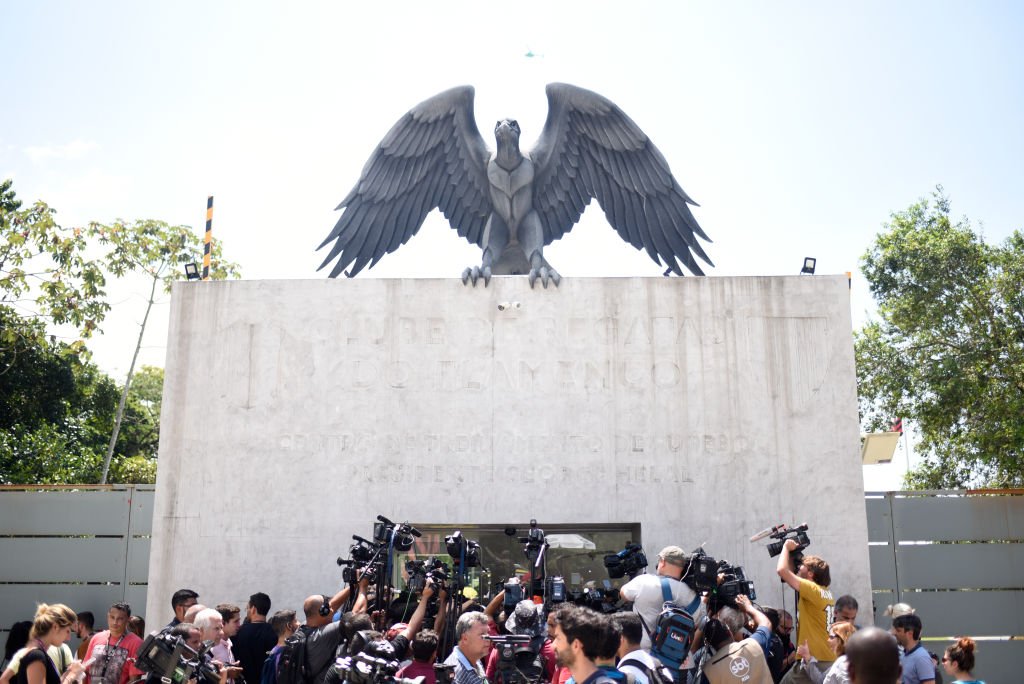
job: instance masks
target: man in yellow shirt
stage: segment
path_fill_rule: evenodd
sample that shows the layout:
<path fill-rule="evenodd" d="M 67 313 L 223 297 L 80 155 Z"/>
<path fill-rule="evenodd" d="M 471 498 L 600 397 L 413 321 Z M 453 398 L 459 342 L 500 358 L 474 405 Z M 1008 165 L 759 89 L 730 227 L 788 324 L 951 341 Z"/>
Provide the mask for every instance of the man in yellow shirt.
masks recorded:
<path fill-rule="evenodd" d="M 789 538 L 784 544 L 777 565 L 777 573 L 785 582 L 799 593 L 797 612 L 797 646 L 807 643 L 811 655 L 816 659 L 816 663 L 804 663 L 802 667 L 794 665 L 783 679 L 781 684 L 795 684 L 812 681 L 803 668 L 815 667 L 822 673 L 827 671 L 835 659 L 835 655 L 828 644 L 828 630 L 833 621 L 835 601 L 828 588 L 831 582 L 828 564 L 820 557 L 809 555 L 804 557 L 794 573 L 792 569 L 791 554 L 798 546 L 795 540 Z"/>

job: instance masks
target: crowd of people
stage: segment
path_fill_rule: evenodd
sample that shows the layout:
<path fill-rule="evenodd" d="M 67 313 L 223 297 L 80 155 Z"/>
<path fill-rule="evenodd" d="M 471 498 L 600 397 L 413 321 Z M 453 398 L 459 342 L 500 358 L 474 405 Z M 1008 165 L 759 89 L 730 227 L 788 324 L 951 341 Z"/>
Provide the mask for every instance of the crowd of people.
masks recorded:
<path fill-rule="evenodd" d="M 277 684 L 283 661 L 295 657 L 289 646 L 300 636 L 302 684 L 342 684 L 353 659 L 363 653 L 397 664 L 388 673 L 396 678 L 423 678 L 423 684 L 496 684 L 717 684 L 736 681 L 752 684 L 895 684 L 943 684 L 942 672 L 954 682 L 974 682 L 975 642 L 962 636 L 940 658 L 921 647 L 922 621 L 907 604 L 891 605 L 892 630 L 856 626 L 858 603 L 852 596 L 831 597 L 829 564 L 809 554 L 794 562 L 795 542 L 786 541 L 776 567 L 780 578 L 798 592 L 796 634 L 793 639 L 794 619 L 787 611 L 757 605 L 741 594 L 723 604 L 700 595 L 683 581 L 690 556 L 674 545 L 661 550 L 654 573 L 638 575 L 621 587 L 620 597 L 632 610 L 608 613 L 569 603 L 546 605 L 527 598 L 506 607 L 502 591 L 486 605 L 468 601 L 459 607 L 451 652 L 440 652 L 446 619 L 444 589 L 427 580 L 417 606 L 406 621 L 386 625 L 387 611 L 371 611 L 366 578 L 332 596 L 309 595 L 299 612 L 287 609 L 271 613 L 271 600 L 265 593 L 253 593 L 244 609 L 228 603 L 205 607 L 194 590 L 181 589 L 170 598 L 175 619 L 153 634 L 168 635 L 207 659 L 203 683 Z M 107 612 L 107 629 L 96 632 L 92 613 L 78 613 L 63 604 L 40 605 L 33 621 L 16 624 L 9 633 L 0 684 L 127 684 L 156 676 L 139 668 L 139 651 L 145 638 L 145 624 L 126 603 L 113 603 Z M 687 608 L 695 626 L 681 661 L 664 657 L 655 634 L 665 601 Z M 436 592 L 440 608 L 428 628 L 427 607 Z M 66 644 L 73 632 L 83 641 L 74 655 Z"/>

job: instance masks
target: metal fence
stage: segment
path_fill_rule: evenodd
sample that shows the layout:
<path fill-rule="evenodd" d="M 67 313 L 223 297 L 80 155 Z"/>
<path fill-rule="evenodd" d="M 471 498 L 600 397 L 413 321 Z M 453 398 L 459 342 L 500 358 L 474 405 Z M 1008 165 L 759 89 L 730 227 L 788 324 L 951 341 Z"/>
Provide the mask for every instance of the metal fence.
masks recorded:
<path fill-rule="evenodd" d="M 875 620 L 879 626 L 888 627 L 891 620 L 883 615 L 887 606 L 900 601 L 911 605 L 923 622 L 925 647 L 940 655 L 956 636 L 970 636 L 978 641 L 976 675 L 990 684 L 1021 681 L 1020 663 L 1024 662 L 1024 512 L 1024 490 L 975 491 L 869 492 L 866 496 Z"/>
<path fill-rule="evenodd" d="M 126 602 L 133 606 L 133 613 L 144 614 L 145 610 L 154 490 L 154 485 L 117 485 L 92 487 L 0 487 L 0 638 L 4 641 L 13 622 L 32 619 L 38 603 L 64 603 L 77 611 L 90 610 L 95 616 L 97 630 L 105 629 L 107 609 L 115 602 Z"/>

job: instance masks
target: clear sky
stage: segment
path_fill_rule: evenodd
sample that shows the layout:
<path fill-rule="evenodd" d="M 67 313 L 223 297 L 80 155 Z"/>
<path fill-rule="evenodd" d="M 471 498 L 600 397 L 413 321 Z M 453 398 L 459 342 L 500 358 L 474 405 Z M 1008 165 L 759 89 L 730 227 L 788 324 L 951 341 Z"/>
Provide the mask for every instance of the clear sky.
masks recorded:
<path fill-rule="evenodd" d="M 5 100 L 0 109 L 0 177 L 12 177 L 23 200 L 45 199 L 64 225 L 154 217 L 203 229 L 207 194 L 215 195 L 214 234 L 247 278 L 316 278 L 322 256 L 313 252 L 337 219 L 333 209 L 354 184 L 368 155 L 394 122 L 417 102 L 454 85 L 473 84 L 481 132 L 506 115 L 520 120 L 525 148 L 538 136 L 546 114 L 545 83 L 561 80 L 597 91 L 617 103 L 656 142 L 683 188 L 701 205 L 694 214 L 711 238 L 712 276 L 795 274 L 804 256 L 818 257 L 818 273 L 851 272 L 891 212 L 904 208 L 941 182 L 951 197 L 954 212 L 981 223 L 989 240 L 1003 240 L 1024 218 L 1024 132 L 1024 5 L 1012 2 L 531 2 L 61 2 L 9 0 L 0 4 L 0 42 Z M 564 276 L 660 275 L 662 269 L 621 241 L 593 202 L 578 227 L 545 253 Z M 359 277 L 455 277 L 480 256 L 435 214 L 411 242 Z M 115 309 L 91 347 L 100 366 L 119 377 L 127 370 L 144 301 L 128 283 L 111 287 Z M 163 365 L 168 307 L 161 305 L 146 339 L 142 362 Z M 850 301 L 855 326 L 870 316 L 872 298 L 856 272 Z M 866 468 L 867 487 L 897 488 L 902 465 Z"/>

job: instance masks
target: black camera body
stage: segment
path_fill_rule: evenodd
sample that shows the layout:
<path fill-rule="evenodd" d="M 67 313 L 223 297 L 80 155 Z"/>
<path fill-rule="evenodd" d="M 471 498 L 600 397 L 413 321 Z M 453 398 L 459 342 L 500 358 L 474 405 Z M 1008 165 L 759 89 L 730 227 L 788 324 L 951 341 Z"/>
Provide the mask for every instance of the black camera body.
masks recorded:
<path fill-rule="evenodd" d="M 163 682 L 170 682 L 180 684 L 194 678 L 209 684 L 218 684 L 219 675 L 209 658 L 205 656 L 206 648 L 197 651 L 188 646 L 183 637 L 173 635 L 168 632 L 152 632 L 144 641 L 137 651 L 136 668 Z"/>
<path fill-rule="evenodd" d="M 333 666 L 327 681 L 343 681 L 349 684 L 422 684 L 423 677 L 411 679 L 395 677 L 401 663 L 396 659 L 394 651 L 388 642 L 377 639 L 366 644 L 363 651 L 352 656 L 338 659 Z"/>
<path fill-rule="evenodd" d="M 810 540 L 807 532 L 809 526 L 805 523 L 797 527 L 788 527 L 772 532 L 769 537 L 778 541 L 770 542 L 767 547 L 770 557 L 775 557 L 781 554 L 786 540 L 793 539 L 797 542 L 797 548 L 790 553 L 794 571 L 802 563 L 803 555 L 803 550 L 807 548 L 810 544 Z"/>
<path fill-rule="evenodd" d="M 610 578 L 617 579 L 628 575 L 631 579 L 648 566 L 648 561 L 643 549 L 640 545 L 627 542 L 623 550 L 615 554 L 605 555 L 603 561 Z"/>
<path fill-rule="evenodd" d="M 718 573 L 723 579 L 722 583 L 717 585 L 709 601 L 709 611 L 716 611 L 722 604 L 736 607 L 736 598 L 740 595 L 745 595 L 752 601 L 757 601 L 756 591 L 753 581 L 746 578 L 743 567 L 731 565 L 728 561 L 723 560 L 718 563 Z"/>
<path fill-rule="evenodd" d="M 691 554 L 685 571 L 680 580 L 698 594 L 714 591 L 717 587 L 717 578 L 719 570 L 719 564 L 716 559 L 706 554 L 702 547 L 698 547 Z"/>
<path fill-rule="evenodd" d="M 434 581 L 439 590 L 449 578 L 448 566 L 435 557 L 431 557 L 425 561 L 421 559 L 406 561 L 405 568 L 408 575 L 407 585 L 410 592 L 418 594 L 422 592 L 425 587 L 428 578 Z"/>
<path fill-rule="evenodd" d="M 463 561 L 465 566 L 458 569 L 464 571 L 469 568 L 478 567 L 480 564 L 480 545 L 474 540 L 470 540 L 464 537 L 461 531 L 457 530 L 453 533 L 445 537 L 446 551 L 457 567 Z"/>

